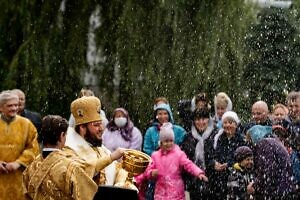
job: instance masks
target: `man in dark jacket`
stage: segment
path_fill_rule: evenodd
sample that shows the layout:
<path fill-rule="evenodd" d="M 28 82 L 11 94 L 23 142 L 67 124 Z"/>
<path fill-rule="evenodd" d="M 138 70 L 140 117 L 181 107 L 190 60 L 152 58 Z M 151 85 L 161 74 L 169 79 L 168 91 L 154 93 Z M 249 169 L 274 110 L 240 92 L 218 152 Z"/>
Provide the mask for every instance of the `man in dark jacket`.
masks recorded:
<path fill-rule="evenodd" d="M 251 115 L 252 117 L 250 122 L 243 125 L 243 132 L 245 136 L 246 134 L 246 132 L 252 127 L 256 125 L 268 126 L 272 126 L 272 122 L 269 117 L 269 111 L 267 103 L 263 101 L 256 101 L 252 106 L 251 111 Z"/>
<path fill-rule="evenodd" d="M 296 136 L 297 138 L 297 135 L 300 135 L 300 92 L 298 92 L 292 91 L 288 96 L 286 101 L 288 106 L 289 111 L 289 115 L 288 118 L 289 124 L 287 128 L 289 133 L 289 138 L 290 144 L 294 149 L 296 148 L 294 143 L 295 139 Z"/>
<path fill-rule="evenodd" d="M 33 123 L 36 128 L 38 133 L 40 133 L 41 125 L 42 124 L 41 115 L 39 113 L 31 111 L 27 109 L 25 109 L 25 105 L 26 101 L 25 95 L 23 91 L 19 89 L 15 89 L 11 91 L 19 97 L 19 103 L 18 114 L 28 119 Z"/>
<path fill-rule="evenodd" d="M 272 131 L 271 127 L 257 125 L 248 130 L 247 137 L 254 145 L 254 161 L 255 165 L 254 169 L 255 175 L 254 183 L 252 187 L 248 187 L 248 192 L 254 192 L 255 199 L 268 199 L 272 200 L 277 199 L 293 199 L 295 191 L 295 186 L 292 180 L 292 172 L 290 156 L 288 154 L 287 150 L 279 140 L 278 138 L 272 138 Z"/>

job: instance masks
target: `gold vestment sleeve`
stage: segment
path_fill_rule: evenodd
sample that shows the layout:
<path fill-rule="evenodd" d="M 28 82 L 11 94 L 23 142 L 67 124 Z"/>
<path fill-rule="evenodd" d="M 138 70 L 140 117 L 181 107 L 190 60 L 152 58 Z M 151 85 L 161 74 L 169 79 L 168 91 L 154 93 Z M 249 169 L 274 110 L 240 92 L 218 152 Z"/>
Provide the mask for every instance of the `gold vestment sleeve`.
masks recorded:
<path fill-rule="evenodd" d="M 112 163 L 112 159 L 111 159 L 110 155 L 104 155 L 106 156 L 102 156 L 100 159 L 99 157 L 96 163 L 96 171 L 98 172 L 105 168 L 107 166 Z"/>

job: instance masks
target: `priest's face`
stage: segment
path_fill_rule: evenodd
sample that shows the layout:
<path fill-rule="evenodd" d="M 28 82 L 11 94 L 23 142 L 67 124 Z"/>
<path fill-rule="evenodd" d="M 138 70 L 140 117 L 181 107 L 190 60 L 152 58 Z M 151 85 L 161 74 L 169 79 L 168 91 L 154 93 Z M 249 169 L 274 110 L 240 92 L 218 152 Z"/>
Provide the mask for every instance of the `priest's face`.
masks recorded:
<path fill-rule="evenodd" d="M 102 121 L 100 120 L 101 121 L 92 122 L 87 124 L 86 133 L 84 137 L 86 141 L 93 145 L 94 146 L 101 146 L 102 144 L 102 136 L 104 129 L 104 127 Z"/>
<path fill-rule="evenodd" d="M 1 106 L 1 110 L 2 114 L 6 117 L 11 118 L 15 117 L 18 111 L 18 108 L 19 102 L 18 98 L 14 98 L 9 100 Z"/>

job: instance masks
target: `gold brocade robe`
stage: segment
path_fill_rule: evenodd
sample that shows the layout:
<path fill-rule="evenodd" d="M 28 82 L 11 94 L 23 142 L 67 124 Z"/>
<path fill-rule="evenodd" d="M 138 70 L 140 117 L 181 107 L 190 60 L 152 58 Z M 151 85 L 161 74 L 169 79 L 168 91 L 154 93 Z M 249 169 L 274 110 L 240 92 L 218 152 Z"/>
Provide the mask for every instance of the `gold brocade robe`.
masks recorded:
<path fill-rule="evenodd" d="M 104 146 L 100 147 L 91 147 L 79 134 L 75 132 L 74 128 L 69 127 L 65 144 L 67 148 L 72 149 L 81 159 L 85 160 L 88 166 L 86 169 L 86 171 L 94 180 L 98 185 L 108 185 L 112 186 L 117 184 L 120 185 L 124 184 L 126 180 L 128 174 L 125 170 L 121 168 L 121 164 L 115 161 L 108 165 L 103 169 L 103 163 L 100 169 L 99 164 L 104 162 L 102 161 L 107 159 L 105 158 L 110 158 L 110 151 L 106 148 Z"/>
<path fill-rule="evenodd" d="M 23 184 L 26 197 L 31 200 L 92 200 L 98 188 L 97 184 L 93 181 L 91 177 L 85 172 L 85 164 L 83 160 L 79 159 L 76 155 L 72 155 L 70 150 L 69 152 L 61 151 L 54 151 L 48 155 L 45 159 L 40 155 L 34 160 L 24 172 L 24 180 Z"/>
<path fill-rule="evenodd" d="M 36 129 L 32 123 L 27 119 L 17 115 L 15 119 L 11 122 L 9 124 L 0 118 L 0 160 L 7 162 L 17 162 L 21 164 L 21 167 L 17 170 L 13 172 L 9 173 L 0 173 L 0 200 L 20 200 L 24 199 L 22 187 L 22 171 L 27 165 L 31 163 L 39 152 L 39 146 L 37 140 L 37 133 Z"/>

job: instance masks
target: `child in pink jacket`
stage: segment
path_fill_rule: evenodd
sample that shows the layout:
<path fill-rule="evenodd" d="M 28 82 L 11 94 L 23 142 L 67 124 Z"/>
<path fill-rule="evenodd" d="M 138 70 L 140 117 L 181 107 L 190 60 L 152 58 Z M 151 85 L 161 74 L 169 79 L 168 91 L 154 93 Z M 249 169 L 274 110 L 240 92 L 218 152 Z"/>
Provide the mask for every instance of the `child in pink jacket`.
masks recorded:
<path fill-rule="evenodd" d="M 160 130 L 160 149 L 152 154 L 152 163 L 147 167 L 146 172 L 134 178 L 138 186 L 147 179 L 154 179 L 156 180 L 154 196 L 155 200 L 185 200 L 184 187 L 184 183 L 181 175 L 183 170 L 184 170 L 197 177 L 201 180 L 208 181 L 207 177 L 205 176 L 204 171 L 196 166 L 192 161 L 188 159 L 186 155 L 174 142 L 174 134 L 171 123 L 164 123 Z"/>

